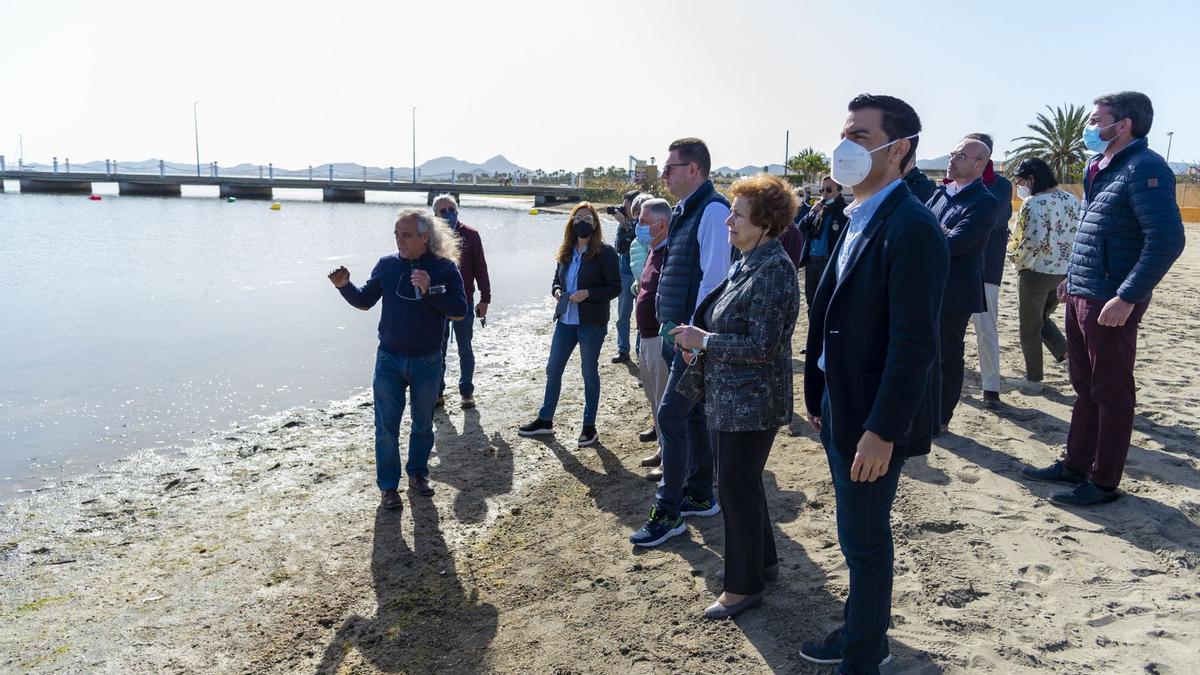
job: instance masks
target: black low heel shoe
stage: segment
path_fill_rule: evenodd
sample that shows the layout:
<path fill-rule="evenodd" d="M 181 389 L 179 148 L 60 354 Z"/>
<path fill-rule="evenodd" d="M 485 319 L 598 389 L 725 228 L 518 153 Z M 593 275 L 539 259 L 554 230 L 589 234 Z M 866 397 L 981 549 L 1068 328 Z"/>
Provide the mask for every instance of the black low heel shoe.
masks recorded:
<path fill-rule="evenodd" d="M 704 611 L 703 618 L 715 620 L 720 619 L 733 618 L 745 611 L 763 604 L 764 593 L 756 593 L 748 596 L 740 602 L 727 606 L 719 602 L 715 602 Z"/>

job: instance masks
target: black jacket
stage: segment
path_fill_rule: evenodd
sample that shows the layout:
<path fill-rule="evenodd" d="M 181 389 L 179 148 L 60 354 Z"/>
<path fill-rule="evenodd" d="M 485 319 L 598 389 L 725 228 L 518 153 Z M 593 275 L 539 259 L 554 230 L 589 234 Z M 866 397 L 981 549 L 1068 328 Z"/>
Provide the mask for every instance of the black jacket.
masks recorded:
<path fill-rule="evenodd" d="M 610 316 L 610 302 L 620 294 L 621 289 L 618 255 L 611 245 L 603 244 L 599 255 L 582 259 L 578 277 L 578 290 L 588 290 L 588 297 L 579 304 L 580 324 L 607 324 Z M 556 268 L 552 284 L 552 295 L 560 290 L 565 295 L 567 266 L 559 262 Z"/>
<path fill-rule="evenodd" d="M 827 251 L 832 251 L 834 245 L 848 221 L 844 211 L 847 204 L 843 195 L 839 193 L 834 202 L 823 207 L 820 218 L 816 218 L 818 212 L 815 207 L 809 211 L 798 221 L 797 226 L 801 233 L 805 235 L 805 244 L 800 263 L 797 267 L 804 267 L 810 258 L 811 243 L 824 237 L 827 242 Z"/>
<path fill-rule="evenodd" d="M 926 203 L 933 194 L 936 189 L 936 184 L 921 171 L 915 167 L 902 177 L 902 179 L 916 198 L 923 203 Z"/>
<path fill-rule="evenodd" d="M 936 367 L 941 300 L 948 267 L 948 244 L 933 215 L 901 184 L 885 199 L 859 239 L 860 243 L 848 262 L 840 283 L 834 266 L 846 237 L 840 237 L 815 294 L 810 317 L 804 378 L 805 403 L 809 414 L 820 417 L 822 397 L 828 392 L 831 416 L 821 421 L 831 430 L 834 449 L 851 458 L 865 429 L 895 443 L 894 452 L 910 456 L 928 453 L 932 436 L 939 426 L 940 369 Z M 825 355 L 825 371 L 819 369 L 818 360 Z"/>
<path fill-rule="evenodd" d="M 939 186 L 927 204 L 941 226 L 949 245 L 950 263 L 942 309 L 945 314 L 968 314 L 986 311 L 987 307 L 983 281 L 985 248 L 996 223 L 997 202 L 981 180 L 976 180 L 951 197 L 947 195 L 947 185 Z"/>
<path fill-rule="evenodd" d="M 984 282 L 990 284 L 1001 285 L 1007 250 L 1007 246 L 1010 235 L 1009 222 L 1013 214 L 1012 203 L 1013 188 L 1011 182 L 1003 176 L 996 174 L 993 184 L 985 186 L 997 201 L 996 223 L 985 249 Z"/>

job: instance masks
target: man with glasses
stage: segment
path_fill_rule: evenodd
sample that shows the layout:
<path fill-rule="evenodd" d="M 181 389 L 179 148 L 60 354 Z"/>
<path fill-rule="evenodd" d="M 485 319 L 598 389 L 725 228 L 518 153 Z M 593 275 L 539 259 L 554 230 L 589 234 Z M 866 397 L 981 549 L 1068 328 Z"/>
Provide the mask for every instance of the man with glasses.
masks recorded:
<path fill-rule="evenodd" d="M 421 209 L 411 208 L 400 211 L 393 230 L 398 253 L 381 257 L 364 285 L 356 288 L 346 267 L 339 267 L 327 276 L 350 305 L 366 311 L 382 300 L 383 306 L 378 329 L 379 344 L 373 381 L 377 485 L 382 494 L 380 507 L 387 509 L 399 508 L 402 504 L 398 489 L 401 471 L 398 437 L 406 404 L 412 417 L 406 468 L 410 488 L 425 497 L 435 494 L 428 480 L 428 460 L 434 441 L 432 418 L 442 364 L 441 344 L 447 319 L 459 320 L 469 311 L 456 261 L 459 255 L 448 226 Z"/>
<path fill-rule="evenodd" d="M 478 230 L 459 221 L 458 204 L 451 194 L 443 194 L 434 199 L 433 210 L 438 217 L 447 222 L 460 241 L 460 260 L 459 267 L 469 307 L 474 306 L 474 313 L 457 320 L 448 320 L 442 344 L 443 372 L 440 382 L 436 407 L 444 407 L 445 363 L 451 331 L 454 335 L 460 362 L 459 392 L 461 397 L 461 408 L 466 409 L 475 407 L 473 376 L 475 367 L 475 360 L 472 347 L 473 326 L 476 316 L 484 322 L 491 299 L 491 290 L 486 259 Z M 481 294 L 480 303 L 474 304 L 474 292 L 477 283 Z"/>
<path fill-rule="evenodd" d="M 811 308 L 814 295 L 818 284 L 828 262 L 829 256 L 838 237 L 848 220 L 844 212 L 847 204 L 842 194 L 842 186 L 835 182 L 830 175 L 821 178 L 820 199 L 798 223 L 798 228 L 807 238 L 808 246 L 801 264 L 805 269 L 805 290 L 806 306 Z"/>
<path fill-rule="evenodd" d="M 964 374 L 964 345 L 966 329 L 972 315 L 987 310 L 983 277 L 985 248 L 996 223 L 997 201 L 981 180 L 990 158 L 989 146 L 978 140 L 967 138 L 958 143 L 950 153 L 947 174 L 949 182 L 937 188 L 927 204 L 939 222 L 948 241 L 950 260 L 940 317 L 941 389 L 940 421 L 944 432 L 960 399 Z"/>
<path fill-rule="evenodd" d="M 673 207 L 668 230 L 665 258 L 655 298 L 655 308 L 662 335 L 681 324 L 689 324 L 700 301 L 726 278 L 733 252 L 725 222 L 730 213 L 729 204 L 709 179 L 711 157 L 706 144 L 698 138 L 683 138 L 672 143 L 661 175 L 670 192 L 681 200 Z M 664 358 L 671 364 L 666 388 L 659 407 L 658 418 L 663 477 L 656 493 L 656 501 L 645 524 L 630 537 L 630 542 L 641 547 L 654 547 L 686 531 L 683 516 L 711 516 L 721 512 L 713 491 L 713 458 L 704 406 L 677 392 L 675 387 L 687 366 L 672 339 L 664 336 Z"/>

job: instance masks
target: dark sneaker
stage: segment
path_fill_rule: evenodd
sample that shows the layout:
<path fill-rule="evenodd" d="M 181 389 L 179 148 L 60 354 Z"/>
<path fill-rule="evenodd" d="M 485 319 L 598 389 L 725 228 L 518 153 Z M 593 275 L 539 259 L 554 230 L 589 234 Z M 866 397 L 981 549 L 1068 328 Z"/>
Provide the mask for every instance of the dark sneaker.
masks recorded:
<path fill-rule="evenodd" d="M 591 445 L 597 441 L 598 437 L 598 433 L 595 426 L 584 426 L 578 440 L 578 447 L 583 448 Z"/>
<path fill-rule="evenodd" d="M 656 430 L 653 427 L 645 431 L 639 433 L 638 438 L 640 442 L 648 443 L 657 441 L 658 437 Z"/>
<path fill-rule="evenodd" d="M 436 493 L 429 481 L 427 476 L 409 476 L 409 488 L 424 496 L 432 496 Z"/>
<path fill-rule="evenodd" d="M 673 518 L 662 513 L 656 505 L 651 510 L 649 517 L 645 524 L 629 538 L 630 543 L 642 547 L 653 547 L 661 544 L 671 538 L 686 532 L 686 526 L 681 517 L 677 516 Z"/>
<path fill-rule="evenodd" d="M 382 492 L 380 507 L 389 510 L 402 508 L 402 499 L 397 489 L 391 489 Z"/>
<path fill-rule="evenodd" d="M 1000 407 L 1001 403 L 999 392 L 983 390 L 983 407 L 987 409 L 995 409 Z"/>
<path fill-rule="evenodd" d="M 1081 506 L 1089 506 L 1110 503 L 1120 498 L 1120 492 L 1115 489 L 1105 489 L 1090 481 L 1077 484 L 1075 488 L 1054 494 L 1050 497 L 1051 501 L 1059 504 Z"/>
<path fill-rule="evenodd" d="M 843 649 L 841 627 L 830 634 L 822 642 L 803 642 L 799 652 L 800 657 L 812 663 L 828 665 L 841 664 Z M 884 656 L 879 663 L 880 667 L 890 662 L 891 658 L 889 646 L 885 637 L 884 646 Z"/>
<path fill-rule="evenodd" d="M 617 364 L 630 362 L 630 357 L 628 352 L 619 352 L 617 356 L 616 356 L 611 359 L 611 363 Z"/>
<path fill-rule="evenodd" d="M 466 395 L 462 396 L 461 403 L 461 409 L 472 409 L 476 407 L 476 403 L 472 395 Z"/>
<path fill-rule="evenodd" d="M 696 516 L 712 516 L 720 513 L 720 506 L 716 499 L 710 498 L 703 500 L 697 500 L 685 494 L 682 501 L 680 512 L 681 517 Z"/>
<path fill-rule="evenodd" d="M 549 434 L 553 434 L 553 422 L 548 420 L 537 418 L 532 422 L 518 428 L 518 435 L 526 437 Z"/>
<path fill-rule="evenodd" d="M 1057 482 L 1075 485 L 1082 484 L 1087 480 L 1085 475 L 1066 466 L 1060 459 L 1048 467 L 1042 468 L 1026 467 L 1021 470 L 1022 476 L 1031 480 L 1045 482 Z"/>

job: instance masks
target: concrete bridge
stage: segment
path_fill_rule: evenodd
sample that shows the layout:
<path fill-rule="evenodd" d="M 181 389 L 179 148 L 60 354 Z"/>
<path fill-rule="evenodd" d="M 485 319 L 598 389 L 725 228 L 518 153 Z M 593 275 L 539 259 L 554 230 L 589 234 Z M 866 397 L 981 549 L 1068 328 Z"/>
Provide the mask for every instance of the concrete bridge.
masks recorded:
<path fill-rule="evenodd" d="M 430 206 L 436 195 L 448 193 L 458 197 L 463 194 L 478 195 L 532 196 L 536 206 L 583 200 L 583 188 L 559 185 L 493 184 L 466 183 L 459 181 L 449 182 L 349 179 L 328 177 L 324 178 L 213 176 L 196 176 L 108 172 L 95 173 L 0 170 L 0 193 L 4 190 L 4 180 L 19 181 L 21 193 L 92 194 L 92 183 L 117 183 L 120 195 L 179 196 L 183 185 L 217 186 L 221 197 L 271 200 L 274 188 L 320 189 L 326 202 L 364 202 L 366 190 L 390 192 L 425 192 Z"/>

